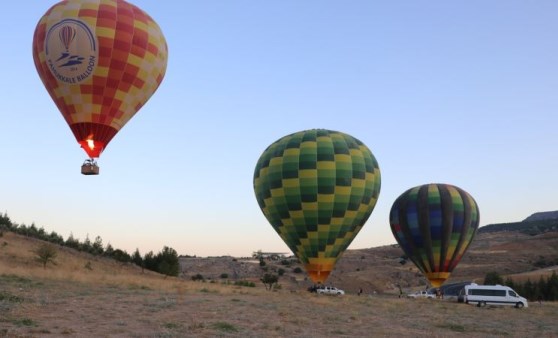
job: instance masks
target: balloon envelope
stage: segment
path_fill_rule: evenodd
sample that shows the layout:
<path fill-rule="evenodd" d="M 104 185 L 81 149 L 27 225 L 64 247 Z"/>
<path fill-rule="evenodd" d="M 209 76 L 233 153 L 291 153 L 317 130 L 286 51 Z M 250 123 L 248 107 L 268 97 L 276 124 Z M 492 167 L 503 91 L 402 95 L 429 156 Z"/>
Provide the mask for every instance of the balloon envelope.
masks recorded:
<path fill-rule="evenodd" d="M 430 281 L 433 287 L 441 286 L 459 262 L 475 235 L 479 225 L 479 210 L 476 202 L 467 192 L 455 186 L 446 184 L 426 184 L 409 189 L 396 199 L 390 211 L 390 222 L 392 233 L 408 257 Z"/>
<path fill-rule="evenodd" d="M 150 16 L 134 5 L 121 0 L 68 0 L 56 4 L 47 11 L 37 24 L 33 40 L 33 56 L 36 68 L 43 83 L 81 146 L 92 159 L 98 157 L 110 141 L 146 102 L 159 86 L 166 72 L 167 58 L 167 44 L 159 27 Z"/>
<path fill-rule="evenodd" d="M 309 130 L 295 133 L 284 137 L 273 143 L 264 151 L 256 165 L 253 182 L 256 198 L 265 216 L 276 231 L 292 251 L 303 263 L 311 279 L 316 283 L 325 282 L 338 259 L 356 236 L 371 214 L 378 198 L 380 190 L 380 172 L 376 159 L 368 148 L 360 141 L 344 133 L 326 130 Z"/>

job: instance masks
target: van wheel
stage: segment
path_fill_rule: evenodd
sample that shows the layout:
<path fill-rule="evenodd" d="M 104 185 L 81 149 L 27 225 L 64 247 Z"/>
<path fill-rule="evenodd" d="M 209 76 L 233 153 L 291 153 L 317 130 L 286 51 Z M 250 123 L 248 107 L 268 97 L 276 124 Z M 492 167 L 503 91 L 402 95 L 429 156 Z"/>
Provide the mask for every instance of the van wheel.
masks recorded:
<path fill-rule="evenodd" d="M 515 307 L 518 308 L 523 308 L 524 306 L 525 305 L 521 302 L 518 302 Z"/>
<path fill-rule="evenodd" d="M 477 303 L 477 307 L 484 307 L 486 306 L 486 302 L 482 301 Z"/>

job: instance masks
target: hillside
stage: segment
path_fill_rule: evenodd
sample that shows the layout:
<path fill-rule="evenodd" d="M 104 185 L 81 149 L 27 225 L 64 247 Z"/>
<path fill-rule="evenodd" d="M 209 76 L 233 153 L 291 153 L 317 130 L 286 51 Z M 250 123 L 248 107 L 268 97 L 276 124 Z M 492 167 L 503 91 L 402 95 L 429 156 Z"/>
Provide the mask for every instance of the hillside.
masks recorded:
<path fill-rule="evenodd" d="M 48 264 L 45 270 L 34 258 L 33 251 L 43 242 L 5 231 L 0 239 L 0 337 L 99 337 L 218 337 L 361 337 L 380 336 L 421 337 L 466 335 L 470 337 L 503 336 L 513 337 L 544 336 L 558 331 L 558 324 L 555 319 L 558 303 L 530 304 L 529 308 L 519 310 L 511 308 L 479 308 L 445 300 L 410 300 L 387 294 L 366 294 L 360 297 L 350 293 L 342 297 L 321 296 L 301 290 L 278 289 L 274 292 L 266 291 L 261 283 L 248 287 L 230 285 L 223 280 L 215 282 L 194 282 L 179 278 L 167 277 L 146 271 L 128 263 L 122 263 L 61 247 L 55 265 Z M 350 275 L 342 282 L 363 281 L 364 276 L 390 276 L 391 271 L 399 272 L 408 268 L 397 266 L 398 248 L 388 246 L 379 248 L 349 251 L 340 263 L 336 278 Z M 259 264 L 235 261 L 231 256 L 204 260 L 191 260 L 204 272 L 204 262 L 213 267 L 221 263 L 247 265 L 246 270 L 237 270 L 238 274 L 250 272 L 254 265 L 259 269 Z M 480 242 L 491 248 L 492 244 L 505 243 L 490 234 Z M 270 263 L 267 268 L 272 269 L 275 263 Z"/>
<path fill-rule="evenodd" d="M 558 231 L 547 231 L 533 235 L 516 230 L 496 231 L 479 231 L 467 252 L 447 283 L 475 280 L 481 282 L 486 273 L 494 271 L 504 276 L 530 272 L 558 264 Z M 427 281 L 412 263 L 401 265 L 398 259 L 403 253 L 397 244 L 367 249 L 349 250 L 342 256 L 327 282 L 354 293 L 361 287 L 367 292 L 396 293 L 398 283 L 405 289 L 414 289 L 425 286 Z M 221 280 L 220 276 L 225 274 L 230 278 L 257 281 L 264 272 L 256 260 L 227 257 L 214 257 L 210 258 L 180 258 L 182 277 L 188 279 L 197 274 L 213 280 Z M 294 273 L 295 268 L 303 268 L 292 258 L 287 266 L 280 261 L 266 261 L 266 270 L 275 272 L 282 268 L 285 272 L 279 283 L 285 288 L 291 290 L 299 290 L 307 288 L 311 284 L 303 273 Z"/>
<path fill-rule="evenodd" d="M 525 221 L 519 222 L 507 223 L 493 224 L 484 226 L 478 229 L 478 233 L 501 232 L 513 232 L 515 231 L 530 235 L 535 235 L 544 233 L 549 232 L 558 232 L 558 219 L 541 219 L 539 220 Z"/>

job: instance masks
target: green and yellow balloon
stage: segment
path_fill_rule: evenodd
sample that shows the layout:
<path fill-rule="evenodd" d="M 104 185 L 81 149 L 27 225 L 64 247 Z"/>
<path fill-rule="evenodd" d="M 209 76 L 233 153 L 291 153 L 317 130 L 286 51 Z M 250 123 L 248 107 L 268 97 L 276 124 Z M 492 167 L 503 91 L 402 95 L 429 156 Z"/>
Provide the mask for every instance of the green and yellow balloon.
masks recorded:
<path fill-rule="evenodd" d="M 304 265 L 309 276 L 314 283 L 324 283 L 333 269 L 337 261 L 353 240 L 371 215 L 379 195 L 381 183 L 380 171 L 376 160 L 369 148 L 356 138 L 341 132 L 319 129 L 314 129 L 293 133 L 278 140 L 269 146 L 260 157 L 255 168 L 253 183 L 255 194 L 260 207 L 268 221 L 292 251 Z"/>

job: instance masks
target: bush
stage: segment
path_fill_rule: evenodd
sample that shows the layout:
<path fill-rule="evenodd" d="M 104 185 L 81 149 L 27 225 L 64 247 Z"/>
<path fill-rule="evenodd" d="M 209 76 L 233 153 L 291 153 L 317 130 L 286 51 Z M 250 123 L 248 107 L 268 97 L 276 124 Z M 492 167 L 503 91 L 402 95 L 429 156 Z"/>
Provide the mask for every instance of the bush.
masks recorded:
<path fill-rule="evenodd" d="M 278 280 L 279 279 L 277 275 L 269 274 L 271 273 L 267 273 L 260 279 L 267 289 L 272 290 L 274 284 L 277 284 Z"/>
<path fill-rule="evenodd" d="M 293 272 L 296 273 L 302 273 L 302 269 L 299 267 L 297 267 L 293 269 Z"/>
<path fill-rule="evenodd" d="M 225 279 L 229 278 L 228 277 L 228 274 L 226 273 L 222 273 L 220 276 L 220 278 Z"/>
<path fill-rule="evenodd" d="M 285 270 L 281 268 L 279 268 L 278 271 L 277 270 L 279 276 L 283 276 L 285 272 Z"/>
<path fill-rule="evenodd" d="M 201 281 L 199 280 L 203 281 L 204 279 L 204 277 L 200 274 L 199 273 L 195 275 L 190 278 L 194 281 Z"/>
<path fill-rule="evenodd" d="M 236 286 L 255 287 L 256 286 L 254 282 L 252 282 L 244 280 L 239 280 L 241 281 L 235 281 L 234 284 Z"/>

